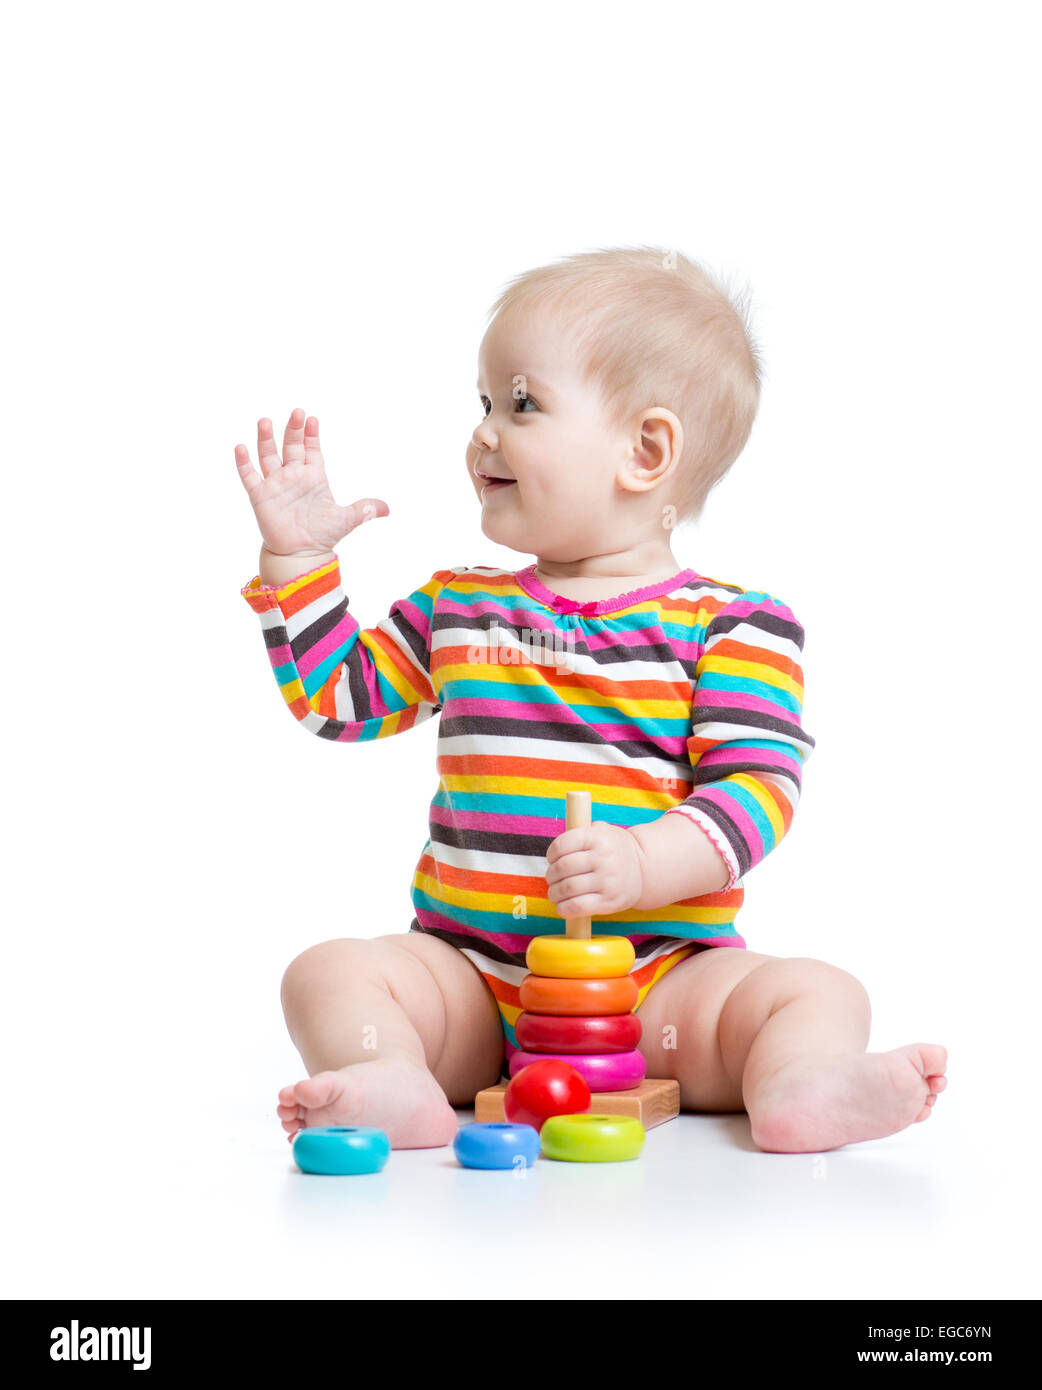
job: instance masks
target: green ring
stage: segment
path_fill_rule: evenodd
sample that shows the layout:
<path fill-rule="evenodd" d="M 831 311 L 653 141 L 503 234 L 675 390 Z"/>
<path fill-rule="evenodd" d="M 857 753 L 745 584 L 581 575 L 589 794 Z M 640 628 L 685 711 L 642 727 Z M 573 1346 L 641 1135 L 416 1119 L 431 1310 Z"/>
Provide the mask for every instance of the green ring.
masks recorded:
<path fill-rule="evenodd" d="M 540 1132 L 542 1155 L 551 1159 L 585 1162 L 604 1162 L 630 1160 L 640 1156 L 646 1137 L 642 1122 L 631 1116 L 590 1113 L 577 1114 L 552 1116 L 545 1121 Z"/>

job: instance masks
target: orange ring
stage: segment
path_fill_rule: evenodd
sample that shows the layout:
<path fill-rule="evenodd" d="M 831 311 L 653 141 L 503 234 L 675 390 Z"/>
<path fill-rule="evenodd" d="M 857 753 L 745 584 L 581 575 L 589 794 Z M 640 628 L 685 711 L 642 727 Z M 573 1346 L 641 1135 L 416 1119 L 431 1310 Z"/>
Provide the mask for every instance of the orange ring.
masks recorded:
<path fill-rule="evenodd" d="M 532 1013 L 579 1016 L 619 1014 L 632 1011 L 636 1005 L 639 992 L 637 983 L 630 975 L 595 979 L 557 978 L 528 974 L 520 984 L 519 999 L 522 1010 Z"/>

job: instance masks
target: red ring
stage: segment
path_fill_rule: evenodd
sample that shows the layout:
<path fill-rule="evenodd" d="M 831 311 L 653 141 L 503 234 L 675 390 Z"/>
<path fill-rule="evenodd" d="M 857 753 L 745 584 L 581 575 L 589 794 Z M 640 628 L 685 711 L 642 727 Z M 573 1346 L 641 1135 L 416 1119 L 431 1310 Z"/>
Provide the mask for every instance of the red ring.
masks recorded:
<path fill-rule="evenodd" d="M 515 1023 L 515 1034 L 519 1048 L 535 1052 L 601 1054 L 630 1051 L 637 1047 L 642 1033 L 641 1020 L 633 1012 L 608 1016 L 556 1016 L 525 1013 L 519 1015 Z"/>

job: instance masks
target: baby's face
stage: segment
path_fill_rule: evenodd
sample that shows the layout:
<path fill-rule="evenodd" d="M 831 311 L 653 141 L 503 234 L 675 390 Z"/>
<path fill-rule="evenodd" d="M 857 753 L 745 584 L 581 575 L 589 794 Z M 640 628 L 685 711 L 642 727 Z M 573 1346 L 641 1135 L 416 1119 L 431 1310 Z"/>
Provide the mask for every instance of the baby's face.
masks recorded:
<path fill-rule="evenodd" d="M 582 378 L 576 366 L 576 353 L 560 323 L 547 311 L 523 323 L 494 320 L 480 347 L 477 385 L 483 414 L 467 450 L 467 466 L 482 505 L 482 531 L 495 543 L 548 560 L 570 561 L 630 545 L 637 510 L 624 505 L 638 496 L 619 485 L 618 478 L 626 475 L 639 433 L 611 426 L 595 389 Z M 490 486 L 482 473 L 511 481 Z"/>

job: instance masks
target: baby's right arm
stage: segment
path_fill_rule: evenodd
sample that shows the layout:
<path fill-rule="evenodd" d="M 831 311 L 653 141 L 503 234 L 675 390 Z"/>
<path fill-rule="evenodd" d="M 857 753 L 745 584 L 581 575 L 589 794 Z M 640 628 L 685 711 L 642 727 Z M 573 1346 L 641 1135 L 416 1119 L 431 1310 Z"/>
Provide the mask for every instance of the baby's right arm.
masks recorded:
<path fill-rule="evenodd" d="M 451 572 L 440 573 L 392 607 L 389 617 L 363 631 L 348 609 L 333 545 L 369 517 L 389 514 L 386 502 L 366 498 L 346 508 L 338 507 L 329 490 L 319 445 L 317 420 L 294 410 L 286 432 L 283 459 L 279 459 L 268 419 L 258 422 L 258 449 L 264 479 L 253 470 L 245 446 L 236 446 L 236 463 L 263 535 L 259 573 L 240 592 L 260 618 L 271 665 L 288 707 L 307 730 L 334 741 L 368 740 L 403 731 L 433 714 L 439 706 L 430 678 L 430 632 L 435 593 Z"/>

